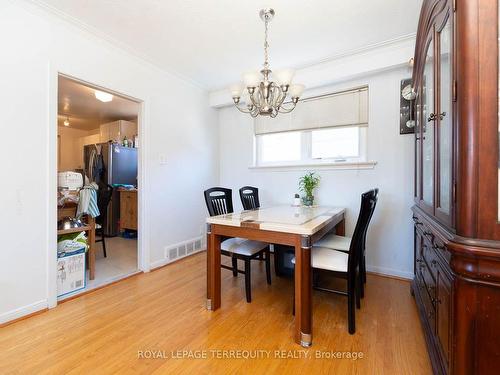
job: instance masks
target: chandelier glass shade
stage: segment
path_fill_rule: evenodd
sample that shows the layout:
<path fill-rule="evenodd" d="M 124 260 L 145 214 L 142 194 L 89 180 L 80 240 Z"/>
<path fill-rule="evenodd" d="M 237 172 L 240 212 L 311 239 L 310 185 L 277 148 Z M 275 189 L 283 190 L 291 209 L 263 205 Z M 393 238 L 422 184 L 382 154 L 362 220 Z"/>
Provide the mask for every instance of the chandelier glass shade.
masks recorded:
<path fill-rule="evenodd" d="M 230 90 L 233 101 L 237 109 L 244 113 L 249 113 L 252 117 L 265 116 L 275 117 L 280 113 L 289 113 L 294 109 L 298 101 L 304 90 L 305 86 L 301 84 L 291 84 L 295 73 L 294 69 L 283 69 L 272 72 L 269 66 L 268 45 L 268 25 L 275 15 L 274 9 L 267 9 L 262 9 L 259 14 L 265 25 L 264 60 L 263 69 L 259 71 L 255 71 L 245 72 L 242 77 L 244 82 L 230 86 Z"/>

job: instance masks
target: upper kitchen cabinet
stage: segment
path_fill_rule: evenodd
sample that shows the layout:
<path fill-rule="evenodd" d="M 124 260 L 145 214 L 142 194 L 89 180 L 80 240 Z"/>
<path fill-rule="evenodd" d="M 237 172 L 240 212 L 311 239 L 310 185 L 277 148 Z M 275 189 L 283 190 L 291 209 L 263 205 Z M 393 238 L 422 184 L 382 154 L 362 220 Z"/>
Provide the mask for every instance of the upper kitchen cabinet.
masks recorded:
<path fill-rule="evenodd" d="M 100 142 L 106 142 L 111 141 L 120 143 L 125 138 L 132 141 L 137 134 L 138 129 L 137 124 L 129 121 L 121 120 L 120 120 L 100 125 Z"/>

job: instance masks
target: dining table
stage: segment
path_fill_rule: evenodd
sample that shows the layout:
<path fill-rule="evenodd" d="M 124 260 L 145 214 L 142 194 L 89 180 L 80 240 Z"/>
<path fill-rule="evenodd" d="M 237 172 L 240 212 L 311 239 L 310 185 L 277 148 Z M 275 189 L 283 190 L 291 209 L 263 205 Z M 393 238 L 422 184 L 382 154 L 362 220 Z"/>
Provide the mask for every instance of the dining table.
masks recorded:
<path fill-rule="evenodd" d="M 207 309 L 213 311 L 221 308 L 221 241 L 228 237 L 237 237 L 294 247 L 295 255 L 295 318 L 294 341 L 304 347 L 312 346 L 312 272 L 311 255 L 312 245 L 328 233 L 334 233 L 345 236 L 345 208 L 321 206 L 273 206 L 258 209 L 207 217 Z"/>

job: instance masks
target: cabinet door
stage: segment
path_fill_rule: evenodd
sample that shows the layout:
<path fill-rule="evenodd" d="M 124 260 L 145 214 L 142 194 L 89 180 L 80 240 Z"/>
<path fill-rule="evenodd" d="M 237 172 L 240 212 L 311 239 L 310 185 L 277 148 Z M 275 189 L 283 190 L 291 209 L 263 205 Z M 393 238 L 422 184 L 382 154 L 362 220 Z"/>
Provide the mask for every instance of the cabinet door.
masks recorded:
<path fill-rule="evenodd" d="M 444 21 L 440 30 L 437 34 L 437 38 L 439 54 L 438 65 L 438 83 L 439 87 L 438 92 L 438 113 L 436 114 L 437 132 L 437 154 L 436 177 L 438 181 L 436 184 L 436 216 L 446 225 L 453 227 L 452 220 L 453 196 L 452 190 L 453 186 L 453 141 L 454 137 L 453 124 L 453 58 L 453 13 L 451 9 L 445 13 Z"/>
<path fill-rule="evenodd" d="M 427 50 L 422 89 L 422 134 L 421 138 L 422 146 L 422 200 L 428 211 L 433 214 L 434 200 L 434 138 L 435 124 L 434 101 L 434 65 L 435 61 L 434 54 L 434 41 L 432 37 L 429 43 Z"/>
<path fill-rule="evenodd" d="M 450 332 L 451 312 L 450 308 L 451 296 L 451 284 L 448 278 L 444 273 L 442 267 L 438 264 L 437 273 L 436 289 L 437 293 L 436 300 L 437 319 L 436 324 L 436 332 L 442 356 L 448 366 L 449 366 L 450 352 Z"/>

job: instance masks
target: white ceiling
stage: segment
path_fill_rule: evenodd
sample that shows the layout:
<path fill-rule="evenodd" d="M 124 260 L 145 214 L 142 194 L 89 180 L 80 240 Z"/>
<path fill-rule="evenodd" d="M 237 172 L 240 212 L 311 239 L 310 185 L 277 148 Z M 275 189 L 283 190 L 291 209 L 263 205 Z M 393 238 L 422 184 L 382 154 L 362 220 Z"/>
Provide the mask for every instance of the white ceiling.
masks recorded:
<path fill-rule="evenodd" d="M 64 0 L 37 0 L 35 1 L 65 14 L 99 33 L 115 40 L 164 69 L 176 72 L 196 82 L 207 89 L 217 89 L 239 80 L 242 71 L 260 69 L 263 58 L 263 24 L 257 13 L 262 7 L 273 7 L 277 15 L 270 25 L 270 54 L 271 68 L 300 67 L 324 60 L 333 56 L 411 34 L 416 32 L 421 0 L 262 0 L 246 1 L 224 0 Z"/>
<path fill-rule="evenodd" d="M 100 124 L 117 120 L 129 120 L 136 121 L 141 104 L 114 94 L 112 101 L 105 103 L 98 100 L 95 96 L 95 89 L 60 75 L 58 83 L 58 125 L 62 126 L 65 119 L 69 116 L 70 127 L 83 130 L 92 130 L 98 128 Z"/>

